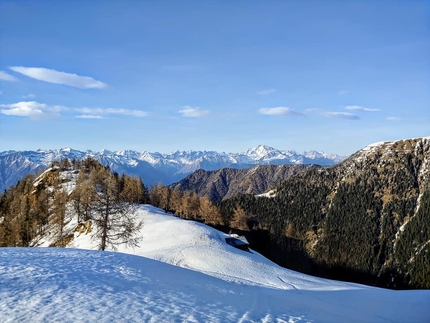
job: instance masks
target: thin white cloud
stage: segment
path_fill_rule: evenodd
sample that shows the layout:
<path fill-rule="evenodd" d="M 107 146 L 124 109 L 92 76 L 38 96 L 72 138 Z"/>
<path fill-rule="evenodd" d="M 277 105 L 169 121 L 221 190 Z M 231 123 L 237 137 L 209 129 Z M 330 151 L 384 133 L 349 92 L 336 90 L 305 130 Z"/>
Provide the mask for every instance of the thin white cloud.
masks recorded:
<path fill-rule="evenodd" d="M 357 111 L 372 112 L 376 112 L 380 111 L 379 109 L 365 108 L 366 107 L 357 106 L 353 105 L 355 106 L 346 106 L 345 109 L 348 110 Z"/>
<path fill-rule="evenodd" d="M 338 95 L 344 95 L 350 92 L 347 90 L 342 90 L 338 92 Z"/>
<path fill-rule="evenodd" d="M 35 95 L 33 94 L 29 94 L 27 95 L 23 95 L 22 98 L 27 99 L 35 98 Z"/>
<path fill-rule="evenodd" d="M 145 117 L 149 115 L 146 111 L 129 109 L 116 108 L 76 108 L 75 110 L 89 116 L 90 115 L 96 116 L 103 115 L 109 115 L 113 114 L 120 115 L 124 115 L 138 117 Z"/>
<path fill-rule="evenodd" d="M 29 117 L 33 119 L 38 119 L 52 117 L 57 117 L 61 114 L 58 112 L 66 110 L 68 109 L 66 107 L 58 105 L 49 105 L 41 103 L 34 101 L 22 101 L 17 103 L 9 104 L 0 104 L 0 112 L 5 115 L 14 116 Z"/>
<path fill-rule="evenodd" d="M 305 110 L 305 113 L 323 113 L 324 111 L 323 109 L 319 108 L 309 108 Z"/>
<path fill-rule="evenodd" d="M 325 112 L 324 115 L 328 117 L 331 117 L 343 119 L 356 120 L 360 119 L 359 116 L 351 113 L 343 112 Z"/>
<path fill-rule="evenodd" d="M 7 81 L 16 81 L 19 80 L 15 77 L 3 71 L 0 71 L 0 80 Z"/>
<path fill-rule="evenodd" d="M 183 117 L 196 117 L 196 118 L 205 116 L 206 115 L 209 113 L 209 110 L 203 110 L 198 107 L 192 108 L 194 107 L 188 106 L 184 106 L 183 109 L 179 110 L 179 113 L 181 113 Z"/>
<path fill-rule="evenodd" d="M 13 71 L 24 75 L 34 79 L 51 83 L 57 84 L 61 84 L 73 87 L 84 89 L 102 89 L 107 87 L 107 84 L 87 76 L 82 76 L 75 74 L 58 71 L 52 69 L 33 67 L 14 66 L 10 66 L 9 69 Z"/>
<path fill-rule="evenodd" d="M 144 117 L 148 115 L 146 111 L 118 108 L 120 109 L 108 108 L 70 108 L 59 105 L 49 105 L 33 101 L 22 101 L 11 104 L 0 104 L 0 113 L 6 115 L 28 117 L 35 119 L 50 117 L 56 117 L 60 116 L 60 112 L 67 111 L 72 112 L 80 112 L 81 114 L 74 116 L 77 118 L 85 118 L 100 119 L 107 115 L 121 115 L 137 117 Z"/>
<path fill-rule="evenodd" d="M 304 116 L 304 114 L 297 112 L 288 107 L 277 107 L 273 108 L 262 108 L 257 111 L 261 114 L 273 116 Z"/>
<path fill-rule="evenodd" d="M 315 113 L 326 117 L 343 119 L 352 120 L 358 120 L 361 118 L 357 115 L 352 113 L 346 112 L 332 112 L 319 108 L 311 108 L 304 111 L 307 113 Z"/>
<path fill-rule="evenodd" d="M 256 92 L 260 95 L 268 95 L 276 92 L 276 89 L 270 88 L 272 89 L 269 89 L 263 90 Z"/>
<path fill-rule="evenodd" d="M 398 121 L 402 119 L 397 117 L 391 116 L 390 117 L 386 117 L 386 120 L 391 121 Z"/>
<path fill-rule="evenodd" d="M 87 119 L 103 119 L 103 117 L 98 115 L 77 115 L 76 118 Z"/>

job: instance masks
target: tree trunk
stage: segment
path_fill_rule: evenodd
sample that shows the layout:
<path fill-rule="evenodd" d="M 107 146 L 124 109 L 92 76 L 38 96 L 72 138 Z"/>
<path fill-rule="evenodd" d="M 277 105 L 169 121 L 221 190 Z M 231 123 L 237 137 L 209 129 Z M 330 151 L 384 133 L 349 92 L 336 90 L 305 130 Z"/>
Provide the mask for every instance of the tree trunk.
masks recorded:
<path fill-rule="evenodd" d="M 109 197 L 107 197 L 106 202 L 103 219 L 102 230 L 101 244 L 100 249 L 104 251 L 106 247 L 106 243 L 108 231 L 109 212 L 110 203 L 109 202 Z"/>

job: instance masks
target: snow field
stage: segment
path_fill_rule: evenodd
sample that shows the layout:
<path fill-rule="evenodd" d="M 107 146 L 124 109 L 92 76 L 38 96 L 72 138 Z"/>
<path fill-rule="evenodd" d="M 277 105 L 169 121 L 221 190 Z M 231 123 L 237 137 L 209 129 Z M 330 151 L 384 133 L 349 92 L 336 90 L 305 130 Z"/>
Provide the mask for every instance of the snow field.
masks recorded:
<path fill-rule="evenodd" d="M 430 322 L 430 291 L 394 291 L 312 277 L 283 268 L 273 263 L 254 251 L 250 253 L 233 248 L 225 243 L 225 234 L 202 224 L 177 218 L 147 204 L 139 209 L 137 217 L 145 222 L 141 232 L 143 239 L 138 248 L 133 249 L 119 248 L 118 252 L 112 252 L 81 249 L 97 249 L 97 244 L 90 234 L 77 234 L 67 249 L 53 248 L 0 248 L 0 322 L 215 322 Z M 39 243 L 46 246 L 52 243 L 49 237 Z"/>

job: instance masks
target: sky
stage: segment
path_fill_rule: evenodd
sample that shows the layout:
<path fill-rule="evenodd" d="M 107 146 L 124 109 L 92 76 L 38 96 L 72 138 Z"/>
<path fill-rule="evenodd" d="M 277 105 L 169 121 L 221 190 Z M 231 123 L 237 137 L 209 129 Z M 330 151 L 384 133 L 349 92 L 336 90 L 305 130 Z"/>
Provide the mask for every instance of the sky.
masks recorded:
<path fill-rule="evenodd" d="M 344 155 L 351 154 L 372 142 L 430 136 L 430 2 L 426 1 L 176 1 L 17 1 L 2 0 L 0 7 L 0 151 L 50 149 L 69 147 L 80 150 L 131 150 L 169 153 L 178 150 L 215 150 L 221 152 L 241 152 L 261 144 L 284 150 L 315 150 Z"/>

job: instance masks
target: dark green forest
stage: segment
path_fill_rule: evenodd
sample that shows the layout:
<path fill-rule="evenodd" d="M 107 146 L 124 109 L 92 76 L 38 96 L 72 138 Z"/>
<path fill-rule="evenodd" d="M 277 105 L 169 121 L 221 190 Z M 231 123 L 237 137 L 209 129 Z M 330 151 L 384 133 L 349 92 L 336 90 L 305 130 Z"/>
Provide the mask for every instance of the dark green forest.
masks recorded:
<path fill-rule="evenodd" d="M 286 267 L 311 274 L 329 278 L 358 282 L 377 286 L 397 289 L 414 288 L 430 288 L 430 256 L 429 252 L 430 234 L 430 188 L 428 183 L 419 182 L 418 171 L 421 164 L 420 156 L 414 157 L 410 154 L 399 154 L 395 157 L 385 158 L 377 154 L 364 164 L 355 162 L 354 158 L 340 165 L 323 169 L 311 170 L 288 179 L 278 186 L 276 196 L 271 198 L 244 195 L 217 203 L 226 221 L 231 221 L 235 211 L 239 208 L 244 210 L 248 226 L 243 232 L 252 242 L 264 238 L 264 242 L 255 248 L 271 259 Z"/>

